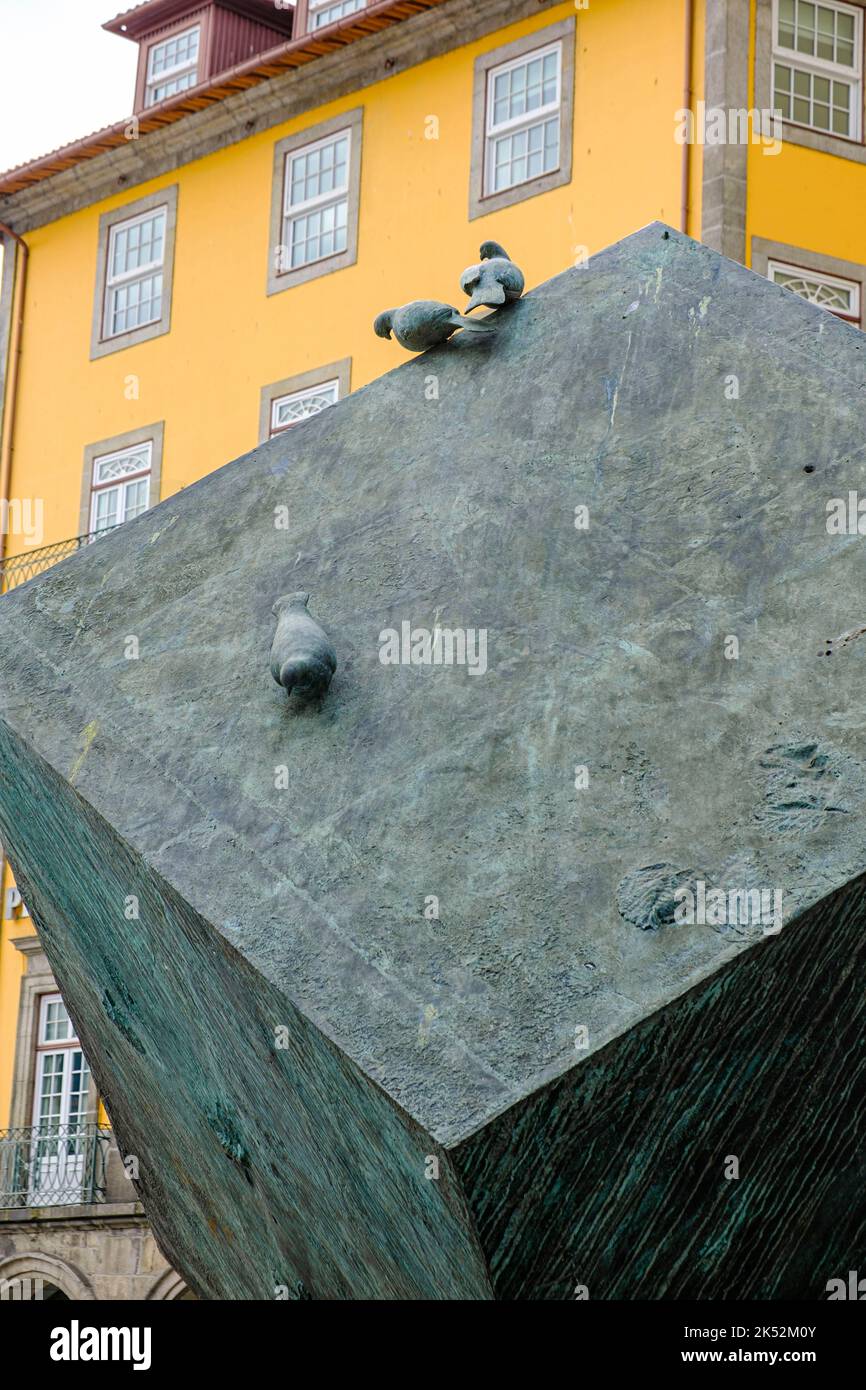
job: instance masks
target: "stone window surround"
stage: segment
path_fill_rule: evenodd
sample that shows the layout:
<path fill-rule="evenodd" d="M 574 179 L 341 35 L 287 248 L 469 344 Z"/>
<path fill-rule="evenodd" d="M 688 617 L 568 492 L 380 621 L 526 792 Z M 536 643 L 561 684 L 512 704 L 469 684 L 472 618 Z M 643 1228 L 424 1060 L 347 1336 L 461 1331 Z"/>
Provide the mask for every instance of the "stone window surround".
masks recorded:
<path fill-rule="evenodd" d="M 165 334 L 170 330 L 172 290 L 177 219 L 178 185 L 174 184 L 125 205 L 104 213 L 100 216 L 97 252 L 97 267 L 92 322 L 90 360 L 94 360 Z M 159 320 L 108 338 L 103 336 L 105 297 L 107 276 L 109 236 L 114 225 L 153 210 L 162 206 L 167 206 L 163 267 L 162 312 Z"/>
<path fill-rule="evenodd" d="M 576 20 L 573 16 L 554 24 L 540 28 L 521 38 L 483 53 L 476 58 L 474 69 L 472 109 L 472 136 L 469 204 L 469 221 L 473 220 L 570 183 L 572 176 Z M 483 194 L 487 136 L 486 127 L 488 76 L 492 69 L 556 42 L 560 42 L 562 47 L 560 109 L 560 165 L 558 169 L 516 186 L 488 195 Z"/>
<path fill-rule="evenodd" d="M 84 535 L 90 532 L 90 520 L 93 466 L 96 458 L 147 442 L 152 442 L 150 484 L 148 507 L 154 506 L 160 499 L 160 495 L 164 434 L 164 422 L 160 421 L 107 439 L 88 444 L 84 451 L 79 521 L 79 534 Z"/>
<path fill-rule="evenodd" d="M 348 267 L 357 263 L 364 107 L 355 107 L 314 126 L 305 128 L 276 142 L 274 147 L 268 253 L 267 295 L 272 295 L 319 277 Z M 346 129 L 351 130 L 351 142 L 348 183 L 347 247 L 343 252 L 282 272 L 277 269 L 277 250 L 282 244 L 286 162 L 286 155 Z"/>
<path fill-rule="evenodd" d="M 338 400 L 342 401 L 350 392 L 352 358 L 348 357 L 324 366 L 316 368 L 264 386 L 261 391 L 259 418 L 259 443 L 265 443 L 270 437 L 271 406 L 274 400 L 283 396 L 311 389 L 328 381 L 337 379 L 339 388 Z"/>
<path fill-rule="evenodd" d="M 12 945 L 26 957 L 26 968 L 21 981 L 10 1116 L 10 1128 L 26 1128 L 32 1125 L 34 1091 L 36 1079 L 37 1055 L 37 1038 L 41 1000 L 44 995 L 60 992 L 52 972 L 38 935 L 33 934 L 12 939 Z M 91 1072 L 84 1122 L 96 1123 L 98 1109 L 98 1096 L 94 1078 Z"/>
<path fill-rule="evenodd" d="M 773 0 L 757 0 L 755 47 L 754 104 L 756 108 L 764 110 L 772 109 Z M 866 165 L 866 145 L 863 141 L 826 133 L 781 120 L 782 138 L 785 142 L 861 163 Z M 866 89 L 866 71 L 864 71 L 861 87 L 861 125 L 866 136 L 866 123 L 862 106 Z M 845 3 L 866 10 L 866 0 L 845 0 Z M 864 30 L 866 30 L 866 14 L 864 14 Z"/>
<path fill-rule="evenodd" d="M 741 263 L 746 262 L 746 188 L 748 149 L 744 144 L 704 145 L 702 157 L 702 216 L 701 239 L 710 247 Z M 750 0 L 714 0 L 714 4 L 706 7 L 704 54 L 705 101 L 707 109 L 744 109 L 749 107 L 748 80 L 751 26 Z"/>
<path fill-rule="evenodd" d="M 0 268 L 0 433 L 2 430 L 7 376 L 9 364 L 8 357 L 11 336 L 13 303 L 16 275 L 20 275 L 20 259 L 17 245 L 13 238 L 0 231 L 0 255 L 2 255 L 2 268 Z"/>
<path fill-rule="evenodd" d="M 829 255 L 753 236 L 751 240 L 751 269 L 764 278 L 768 278 L 768 266 L 770 261 L 782 261 L 808 272 L 824 273 L 852 281 L 860 287 L 860 326 L 863 322 L 864 304 L 866 300 L 866 264 L 848 261 Z"/>

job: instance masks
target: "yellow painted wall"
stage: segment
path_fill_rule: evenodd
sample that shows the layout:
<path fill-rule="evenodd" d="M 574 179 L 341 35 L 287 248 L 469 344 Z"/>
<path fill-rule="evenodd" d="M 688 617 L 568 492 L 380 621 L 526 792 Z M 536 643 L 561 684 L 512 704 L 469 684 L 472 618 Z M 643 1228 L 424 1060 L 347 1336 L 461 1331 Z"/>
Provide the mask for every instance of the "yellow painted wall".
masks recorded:
<path fill-rule="evenodd" d="M 459 272 L 476 258 L 480 240 L 495 235 L 523 265 L 530 287 L 571 266 L 581 244 L 593 252 L 657 217 L 679 226 L 682 152 L 672 138 L 672 103 L 679 107 L 684 83 L 683 0 L 655 0 L 648 8 L 627 0 L 596 0 L 584 11 L 566 3 L 182 168 L 33 232 L 11 494 L 45 499 L 45 544 L 77 533 L 83 446 L 164 419 L 163 498 L 256 445 L 261 386 L 350 355 L 353 360 L 352 387 L 364 384 L 404 360 L 401 348 L 373 336 L 370 325 L 378 310 L 421 296 L 460 302 Z M 572 184 L 471 223 L 468 218 L 473 63 L 478 54 L 576 13 L 578 27 Z M 265 293 L 273 145 L 278 139 L 362 104 L 365 110 L 358 265 L 269 297 Z M 91 363 L 89 352 L 99 215 L 176 182 L 179 198 L 171 333 Z M 440 139 L 424 139 L 425 117 L 439 116 Z M 128 376 L 138 376 L 139 400 L 126 399 Z M 9 554 L 25 549 L 21 538 L 10 537 Z"/>
<path fill-rule="evenodd" d="M 374 336 L 370 324 L 378 311 L 421 296 L 461 303 L 459 275 L 487 236 L 502 242 L 524 268 L 529 288 L 573 265 L 581 246 L 593 253 L 656 218 L 680 227 L 683 150 L 674 140 L 674 112 L 683 104 L 685 0 L 594 0 L 583 10 L 569 1 L 333 103 L 32 232 L 11 497 L 44 499 L 45 545 L 77 534 L 84 445 L 165 420 L 162 498 L 256 446 L 261 386 L 350 356 L 353 390 L 405 360 L 401 349 Z M 572 183 L 472 223 L 468 220 L 473 69 L 477 55 L 575 14 L 577 25 Z M 358 263 L 273 296 L 266 296 L 273 147 L 277 140 L 362 104 L 364 110 Z M 102 213 L 177 182 L 179 190 L 171 333 L 91 363 L 89 355 L 99 219 Z M 0 1127 L 8 1115 L 22 958 L 8 942 L 27 927 L 19 922 L 0 925 Z M 703 0 L 698 0 L 695 17 L 692 80 L 696 99 L 703 81 Z M 700 229 L 700 149 L 691 150 L 689 231 Z M 427 116 L 439 118 L 439 140 L 424 139 Z M 26 549 L 21 537 L 9 537 L 9 556 Z M 139 399 L 129 399 L 129 377 L 137 378 Z"/>
<path fill-rule="evenodd" d="M 705 100 L 705 33 L 707 0 L 695 0 L 693 8 L 693 20 L 691 54 L 691 109 L 695 110 L 699 101 Z M 686 230 L 690 236 L 700 240 L 702 223 L 703 148 L 696 144 L 690 151 L 689 176 L 688 215 Z M 677 102 L 677 108 L 684 103 Z"/>
<path fill-rule="evenodd" d="M 785 143 L 777 157 L 762 155 L 758 147 L 750 147 L 748 181 L 747 248 L 753 235 L 813 251 L 818 254 L 866 264 L 866 167 L 848 160 Z"/>
<path fill-rule="evenodd" d="M 757 145 L 749 145 L 747 175 L 746 260 L 749 264 L 752 236 L 812 251 L 816 254 L 866 264 L 866 166 L 854 161 L 784 142 L 779 153 L 772 155 Z M 751 39 L 749 69 L 749 103 L 754 107 L 755 37 L 756 0 L 751 0 Z"/>
<path fill-rule="evenodd" d="M 20 984 L 26 962 L 25 957 L 11 944 L 12 940 L 32 933 L 34 929 L 29 918 L 17 919 L 0 921 L 0 1129 L 7 1127 L 10 1108 L 15 1045 L 18 1017 Z M 0 916 L 5 916 L 6 890 L 15 883 L 6 865 L 0 877 Z"/>

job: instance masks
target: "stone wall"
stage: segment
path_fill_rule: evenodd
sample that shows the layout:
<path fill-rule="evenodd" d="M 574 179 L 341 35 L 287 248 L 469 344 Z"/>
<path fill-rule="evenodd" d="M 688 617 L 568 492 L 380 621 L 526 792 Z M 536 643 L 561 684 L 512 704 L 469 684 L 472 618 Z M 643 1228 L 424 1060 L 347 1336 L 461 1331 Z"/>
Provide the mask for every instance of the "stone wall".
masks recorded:
<path fill-rule="evenodd" d="M 190 1298 L 194 1297 L 160 1252 L 139 1202 L 119 1202 L 75 1207 L 8 1209 L 0 1210 L 0 1297 L 48 1297 L 50 1284 L 71 1300 L 134 1300 Z M 41 1293 L 37 1282 L 44 1281 Z"/>

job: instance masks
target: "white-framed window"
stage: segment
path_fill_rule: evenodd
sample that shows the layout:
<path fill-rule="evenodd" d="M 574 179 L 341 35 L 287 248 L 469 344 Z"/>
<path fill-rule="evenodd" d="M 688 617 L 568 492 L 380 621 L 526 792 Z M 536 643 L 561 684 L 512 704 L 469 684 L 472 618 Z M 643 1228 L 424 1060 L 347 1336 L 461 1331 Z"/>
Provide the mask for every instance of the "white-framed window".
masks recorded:
<path fill-rule="evenodd" d="M 197 79 L 200 35 L 200 26 L 196 25 L 153 45 L 148 51 L 147 62 L 145 105 L 150 106 L 194 85 Z"/>
<path fill-rule="evenodd" d="M 90 532 L 95 533 L 109 530 L 139 515 L 148 508 L 152 465 L 153 441 L 147 441 L 143 444 L 96 457 L 93 463 L 91 494 Z"/>
<path fill-rule="evenodd" d="M 283 270 L 293 270 L 344 252 L 348 243 L 349 176 L 352 132 L 347 129 L 286 154 L 283 233 Z"/>
<path fill-rule="evenodd" d="M 335 379 L 304 390 L 277 397 L 271 402 L 270 425 L 270 436 L 280 433 L 336 404 L 339 398 L 339 382 Z"/>
<path fill-rule="evenodd" d="M 768 277 L 772 282 L 783 286 L 810 302 L 826 309 L 841 318 L 858 326 L 860 322 L 860 286 L 855 282 L 830 274 L 808 270 L 782 262 L 770 260 L 768 264 Z"/>
<path fill-rule="evenodd" d="M 33 1106 L 33 1134 L 29 1170 L 29 1201 L 31 1205 L 49 1205 L 58 1200 L 73 1201 L 83 1185 L 86 1142 L 82 1127 L 85 1123 L 90 1079 L 89 1067 L 60 993 L 41 996 L 37 1042 L 37 1059 Z"/>
<path fill-rule="evenodd" d="M 484 192 L 493 195 L 559 169 L 562 83 L 562 44 L 556 43 L 491 69 L 487 77 Z"/>
<path fill-rule="evenodd" d="M 40 1002 L 40 1017 L 37 1047 L 37 1066 L 34 1098 L 33 1125 L 45 1134 L 60 1125 L 74 1127 L 84 1121 L 89 1081 L 89 1068 L 60 993 L 42 995 Z"/>
<path fill-rule="evenodd" d="M 103 338 L 108 339 L 160 320 L 162 314 L 163 270 L 165 254 L 167 207 L 161 207 L 111 226 L 108 243 Z"/>
<path fill-rule="evenodd" d="M 855 140 L 861 139 L 862 117 L 863 41 L 863 12 L 861 8 L 831 0 L 826 3 L 816 3 L 812 0 L 773 0 L 773 106 L 787 120 L 806 127 Z"/>
<path fill-rule="evenodd" d="M 366 7 L 367 0 L 310 0 L 308 27 L 313 30 L 335 22 Z"/>

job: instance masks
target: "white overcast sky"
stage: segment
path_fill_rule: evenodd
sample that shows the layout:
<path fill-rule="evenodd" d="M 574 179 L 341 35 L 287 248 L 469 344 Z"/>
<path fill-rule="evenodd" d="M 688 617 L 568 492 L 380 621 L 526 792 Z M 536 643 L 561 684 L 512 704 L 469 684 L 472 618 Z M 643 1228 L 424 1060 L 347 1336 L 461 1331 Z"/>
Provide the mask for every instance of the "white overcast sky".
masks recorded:
<path fill-rule="evenodd" d="M 103 31 L 100 25 L 134 4 L 130 0 L 23 0 L 0 0 L 0 173 L 123 118 L 132 110 L 137 52 L 137 44 Z"/>

